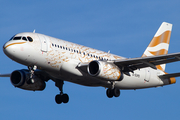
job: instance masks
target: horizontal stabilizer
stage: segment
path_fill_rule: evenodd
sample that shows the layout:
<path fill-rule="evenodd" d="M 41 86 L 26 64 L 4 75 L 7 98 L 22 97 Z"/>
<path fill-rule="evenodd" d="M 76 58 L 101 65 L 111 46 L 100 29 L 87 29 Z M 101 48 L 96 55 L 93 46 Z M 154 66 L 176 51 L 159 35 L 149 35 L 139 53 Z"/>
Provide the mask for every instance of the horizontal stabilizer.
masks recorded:
<path fill-rule="evenodd" d="M 180 77 L 180 73 L 172 73 L 170 74 L 166 74 L 158 76 L 159 77 L 165 79 L 166 78 L 179 77 Z"/>

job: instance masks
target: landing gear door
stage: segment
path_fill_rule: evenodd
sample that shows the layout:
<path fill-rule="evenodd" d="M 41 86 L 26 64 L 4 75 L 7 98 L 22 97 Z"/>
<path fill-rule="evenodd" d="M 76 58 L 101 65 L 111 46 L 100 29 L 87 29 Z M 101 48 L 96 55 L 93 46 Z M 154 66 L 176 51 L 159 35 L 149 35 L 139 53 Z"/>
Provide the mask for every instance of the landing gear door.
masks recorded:
<path fill-rule="evenodd" d="M 48 38 L 43 35 L 38 35 L 41 43 L 41 51 L 46 52 L 48 51 L 48 39 L 47 41 Z"/>

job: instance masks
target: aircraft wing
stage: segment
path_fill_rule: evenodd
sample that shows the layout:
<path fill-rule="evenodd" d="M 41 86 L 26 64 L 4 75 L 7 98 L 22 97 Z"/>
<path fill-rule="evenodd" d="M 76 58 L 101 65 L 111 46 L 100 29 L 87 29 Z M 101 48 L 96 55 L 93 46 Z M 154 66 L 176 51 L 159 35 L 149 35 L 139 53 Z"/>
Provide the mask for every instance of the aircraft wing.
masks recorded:
<path fill-rule="evenodd" d="M 138 58 L 124 59 L 114 60 L 114 64 L 115 64 L 120 67 L 122 68 L 126 68 L 127 70 L 128 71 L 135 70 L 140 68 L 149 67 L 156 69 L 157 69 L 156 66 L 157 65 L 169 63 L 173 62 L 180 61 L 180 53 L 171 53 L 173 54 L 168 54 L 164 55 L 154 56 L 142 57 Z"/>
<path fill-rule="evenodd" d="M 0 74 L 0 77 L 10 77 L 12 75 L 10 74 Z"/>
<path fill-rule="evenodd" d="M 163 55 L 155 56 L 142 57 L 136 58 L 126 59 L 122 59 L 111 61 L 107 61 L 111 63 L 113 62 L 116 65 L 121 68 L 123 68 L 122 70 L 126 72 L 132 71 L 138 69 L 148 67 L 150 67 L 154 69 L 158 69 L 156 67 L 156 65 L 159 65 L 173 62 L 180 61 L 180 51 L 179 53 L 175 53 Z M 89 62 L 85 63 L 79 63 L 77 67 L 77 68 L 81 68 L 82 70 L 86 70 L 87 65 L 88 67 Z"/>

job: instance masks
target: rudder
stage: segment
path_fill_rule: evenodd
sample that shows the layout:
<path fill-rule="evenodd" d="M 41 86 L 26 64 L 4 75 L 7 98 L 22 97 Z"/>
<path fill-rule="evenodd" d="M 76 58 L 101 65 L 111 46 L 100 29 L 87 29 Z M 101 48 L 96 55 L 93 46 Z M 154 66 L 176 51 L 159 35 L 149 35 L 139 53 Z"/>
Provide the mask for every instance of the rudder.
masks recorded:
<path fill-rule="evenodd" d="M 145 51 L 143 55 L 142 56 L 142 57 L 153 56 L 163 55 L 168 53 L 170 39 L 172 28 L 172 24 L 165 22 L 163 22 L 156 33 L 148 46 Z M 165 64 L 161 64 L 163 65 L 157 65 L 156 67 L 161 70 L 164 71 L 165 71 Z"/>

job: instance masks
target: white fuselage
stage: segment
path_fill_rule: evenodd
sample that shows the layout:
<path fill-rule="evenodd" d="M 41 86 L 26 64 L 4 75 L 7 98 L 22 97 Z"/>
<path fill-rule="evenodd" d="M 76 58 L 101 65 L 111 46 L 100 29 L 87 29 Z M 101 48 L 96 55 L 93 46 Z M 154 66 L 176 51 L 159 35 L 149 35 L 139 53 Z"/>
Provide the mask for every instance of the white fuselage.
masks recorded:
<path fill-rule="evenodd" d="M 81 63 L 85 63 L 89 62 L 93 60 L 102 60 L 111 62 L 112 60 L 121 59 L 127 59 L 122 57 L 101 51 L 73 43 L 59 39 L 47 36 L 42 34 L 32 33 L 20 33 L 15 36 L 29 36 L 33 38 L 33 42 L 26 41 L 22 40 L 11 40 L 7 42 L 4 46 L 4 50 L 5 54 L 13 60 L 21 64 L 28 66 L 36 65 L 39 69 L 44 71 L 48 74 L 53 78 L 71 82 L 87 86 L 97 86 L 110 87 L 111 83 L 108 81 L 102 80 L 96 77 L 90 76 L 86 70 L 79 70 L 77 66 Z M 115 81 L 115 87 L 121 89 L 136 89 L 154 87 L 166 85 L 168 81 L 163 81 L 157 76 L 165 73 L 164 72 L 147 67 L 147 68 L 138 69 L 133 72 L 129 72 L 129 75 L 124 74 L 124 78 L 120 81 Z"/>

